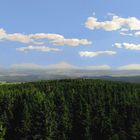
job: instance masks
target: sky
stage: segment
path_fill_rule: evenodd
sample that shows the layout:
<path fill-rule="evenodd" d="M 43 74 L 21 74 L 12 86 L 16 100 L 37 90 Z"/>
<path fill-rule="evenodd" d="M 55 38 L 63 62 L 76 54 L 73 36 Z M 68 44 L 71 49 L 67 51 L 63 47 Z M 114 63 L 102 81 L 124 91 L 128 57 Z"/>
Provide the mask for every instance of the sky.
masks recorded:
<path fill-rule="evenodd" d="M 17 67 L 26 68 L 30 67 L 35 68 L 39 67 L 40 68 L 54 67 L 61 68 L 71 67 L 101 69 L 133 69 L 140 70 L 140 7 L 139 9 L 140 1 L 138 0 L 68 0 L 21 0 L 23 1 L 15 0 L 1 0 L 0 9 L 0 67 Z"/>

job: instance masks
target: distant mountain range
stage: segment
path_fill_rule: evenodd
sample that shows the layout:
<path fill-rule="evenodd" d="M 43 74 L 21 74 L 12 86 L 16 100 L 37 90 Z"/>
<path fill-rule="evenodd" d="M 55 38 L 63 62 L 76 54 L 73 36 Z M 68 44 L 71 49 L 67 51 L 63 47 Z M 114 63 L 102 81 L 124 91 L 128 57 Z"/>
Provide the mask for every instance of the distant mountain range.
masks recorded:
<path fill-rule="evenodd" d="M 80 78 L 97 79 L 113 80 L 117 81 L 136 82 L 140 82 L 140 71 L 138 70 L 93 70 L 75 69 L 0 69 L 0 81 L 13 82 L 24 82 L 41 80 L 45 80 L 62 79 Z"/>

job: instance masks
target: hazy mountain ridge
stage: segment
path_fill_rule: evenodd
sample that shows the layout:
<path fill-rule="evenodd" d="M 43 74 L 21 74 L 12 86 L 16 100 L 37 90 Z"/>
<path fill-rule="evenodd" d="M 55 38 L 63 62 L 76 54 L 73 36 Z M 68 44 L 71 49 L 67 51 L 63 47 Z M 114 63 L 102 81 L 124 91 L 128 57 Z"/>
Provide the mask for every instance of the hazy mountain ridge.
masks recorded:
<path fill-rule="evenodd" d="M 80 78 L 97 79 L 101 79 L 110 80 L 121 81 L 136 82 L 140 82 L 140 71 L 138 70 L 94 70 L 76 69 L 38 69 L 1 69 L 0 72 L 0 81 L 14 82 L 21 81 L 33 81 L 42 80 L 55 79 L 59 79 L 76 78 Z"/>

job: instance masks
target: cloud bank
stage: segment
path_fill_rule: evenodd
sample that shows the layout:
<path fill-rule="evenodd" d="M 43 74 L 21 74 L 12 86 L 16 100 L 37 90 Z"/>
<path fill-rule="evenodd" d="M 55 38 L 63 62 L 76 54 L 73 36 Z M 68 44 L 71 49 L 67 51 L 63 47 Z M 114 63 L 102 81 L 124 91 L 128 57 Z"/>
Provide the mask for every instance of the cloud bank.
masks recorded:
<path fill-rule="evenodd" d="M 118 70 L 140 70 L 140 64 L 130 64 L 126 65 L 118 67 Z"/>
<path fill-rule="evenodd" d="M 60 70 L 64 69 L 68 70 L 72 69 L 74 70 L 78 69 L 77 70 L 79 69 L 92 70 L 109 70 L 112 68 L 108 65 L 99 65 L 87 66 L 85 67 L 73 65 L 63 61 L 64 62 L 56 63 L 58 64 L 45 65 L 41 65 L 30 63 L 15 64 L 11 65 L 11 68 L 14 69 L 33 69 L 35 70 L 40 69 L 45 70 L 49 69 L 47 70 L 52 69 L 60 69 Z"/>
<path fill-rule="evenodd" d="M 54 64 L 48 65 L 42 65 L 31 63 L 25 63 L 17 64 L 13 64 L 9 67 L 16 70 L 17 69 L 25 69 L 29 70 L 27 69 L 38 70 L 45 70 L 58 69 L 63 70 L 61 69 L 70 70 L 70 69 L 77 70 L 75 69 L 79 70 L 77 69 L 90 70 L 112 70 L 114 69 L 110 66 L 105 64 L 103 65 L 99 65 L 83 66 L 85 67 L 81 66 L 77 66 L 72 64 L 70 64 L 64 61 L 62 61 L 62 62 Z M 126 64 L 128 65 L 123 65 L 115 68 L 114 70 L 140 70 L 140 64 Z"/>

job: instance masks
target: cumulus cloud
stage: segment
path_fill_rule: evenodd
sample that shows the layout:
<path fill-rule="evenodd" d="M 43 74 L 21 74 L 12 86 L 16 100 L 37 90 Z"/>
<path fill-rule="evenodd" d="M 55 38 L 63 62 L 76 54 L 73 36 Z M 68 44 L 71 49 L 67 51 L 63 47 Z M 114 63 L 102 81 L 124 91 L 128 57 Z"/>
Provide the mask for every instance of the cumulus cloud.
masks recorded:
<path fill-rule="evenodd" d="M 18 48 L 15 50 L 22 52 L 36 51 L 42 52 L 46 52 L 57 51 L 61 51 L 61 50 L 57 48 L 53 48 L 44 46 L 29 46 L 25 47 Z"/>
<path fill-rule="evenodd" d="M 103 21 L 97 21 L 99 20 L 95 17 L 88 17 L 87 21 L 85 23 L 85 27 L 92 30 L 97 29 L 103 29 L 107 31 L 111 31 L 120 30 L 125 27 L 126 28 L 132 31 L 139 30 L 140 30 L 140 20 L 138 18 L 134 17 L 123 18 L 115 15 L 113 15 L 111 20 Z"/>
<path fill-rule="evenodd" d="M 117 53 L 114 51 L 97 51 L 93 52 L 85 51 L 80 51 L 79 54 L 81 57 L 95 57 L 99 55 L 115 55 Z"/>
<path fill-rule="evenodd" d="M 130 65 L 126 65 L 118 67 L 118 70 L 140 70 L 140 64 L 128 64 Z"/>
<path fill-rule="evenodd" d="M 70 38 L 70 39 L 58 34 L 43 33 L 29 34 L 16 33 L 10 34 L 8 33 L 3 29 L 1 27 L 0 32 L 0 40 L 6 40 L 18 42 L 22 43 L 26 43 L 30 44 L 28 43 L 39 44 L 44 44 L 43 40 L 44 41 L 46 39 L 51 43 L 53 44 L 51 45 L 64 46 L 64 45 L 71 46 L 88 45 L 92 44 L 92 42 L 87 40 L 88 39 L 84 39 Z"/>
<path fill-rule="evenodd" d="M 126 43 L 115 43 L 114 46 L 118 48 L 123 48 L 127 49 L 140 51 L 140 44 Z"/>
<path fill-rule="evenodd" d="M 18 42 L 25 43 L 33 43 L 34 41 L 27 35 L 19 33 L 9 34 L 3 29 L 0 29 L 0 39 L 2 40 L 6 40 Z"/>
<path fill-rule="evenodd" d="M 75 46 L 84 45 L 88 45 L 92 44 L 92 42 L 87 40 L 88 39 L 75 39 L 77 38 L 68 39 L 61 35 L 57 34 L 52 34 L 38 33 L 39 34 L 34 34 L 30 35 L 31 38 L 38 39 L 47 39 L 51 41 L 52 44 L 53 42 L 53 45 L 62 46 L 66 45 L 69 46 Z"/>

